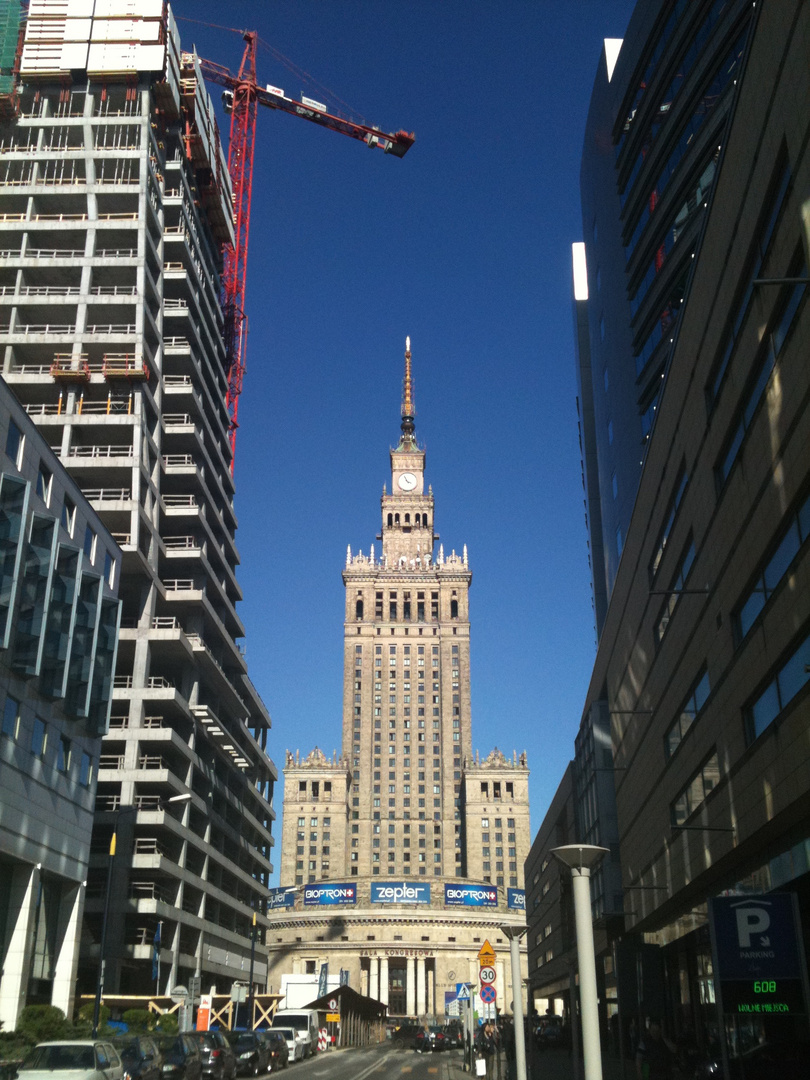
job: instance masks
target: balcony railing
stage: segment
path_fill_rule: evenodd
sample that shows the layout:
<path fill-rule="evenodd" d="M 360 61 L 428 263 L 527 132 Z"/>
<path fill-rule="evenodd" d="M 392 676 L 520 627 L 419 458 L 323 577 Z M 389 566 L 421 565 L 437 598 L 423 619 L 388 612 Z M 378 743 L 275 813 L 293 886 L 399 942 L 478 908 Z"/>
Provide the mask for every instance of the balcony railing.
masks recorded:
<path fill-rule="evenodd" d="M 131 499 L 131 489 L 123 488 L 119 489 L 115 488 L 94 488 L 92 489 L 83 489 L 83 493 L 86 499 L 91 503 L 100 502 L 114 502 L 127 501 Z"/>
<path fill-rule="evenodd" d="M 69 457 L 86 458 L 93 458 L 128 457 L 133 455 L 132 445 L 123 444 L 121 445 L 105 445 L 83 446 L 72 447 L 69 453 Z"/>

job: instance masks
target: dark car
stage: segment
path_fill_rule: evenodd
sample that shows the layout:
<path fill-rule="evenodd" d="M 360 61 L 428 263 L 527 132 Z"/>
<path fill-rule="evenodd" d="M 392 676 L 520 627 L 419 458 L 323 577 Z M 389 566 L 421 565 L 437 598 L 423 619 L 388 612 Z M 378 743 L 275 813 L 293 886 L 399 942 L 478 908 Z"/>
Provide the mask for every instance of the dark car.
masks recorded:
<path fill-rule="evenodd" d="M 422 1029 L 418 1032 L 414 1041 L 414 1048 L 418 1053 L 440 1051 L 449 1048 L 450 1044 L 445 1032 L 441 1027 L 435 1026 L 426 1029 Z"/>
<path fill-rule="evenodd" d="M 280 1031 L 267 1030 L 259 1033 L 261 1037 L 268 1046 L 268 1067 L 271 1072 L 287 1067 L 289 1060 L 289 1052 L 287 1040 Z"/>
<path fill-rule="evenodd" d="M 192 1038 L 196 1040 L 199 1046 L 202 1062 L 202 1069 L 203 1077 L 207 1080 L 232 1080 L 236 1073 L 236 1059 L 232 1047 L 222 1032 L 214 1030 L 190 1032 Z"/>
<path fill-rule="evenodd" d="M 124 1080 L 161 1080 L 163 1063 L 163 1056 L 154 1038 L 146 1035 L 125 1035 L 113 1038 L 113 1043 L 117 1050 L 121 1059 L 124 1071 Z"/>
<path fill-rule="evenodd" d="M 256 1033 L 244 1032 L 238 1034 L 232 1045 L 236 1060 L 237 1075 L 244 1075 L 257 1076 L 265 1074 L 268 1070 L 269 1052 L 268 1046 Z"/>
<path fill-rule="evenodd" d="M 197 1042 L 188 1034 L 157 1036 L 156 1043 L 163 1057 L 162 1074 L 164 1080 L 201 1080 L 202 1074 L 202 1060 Z"/>

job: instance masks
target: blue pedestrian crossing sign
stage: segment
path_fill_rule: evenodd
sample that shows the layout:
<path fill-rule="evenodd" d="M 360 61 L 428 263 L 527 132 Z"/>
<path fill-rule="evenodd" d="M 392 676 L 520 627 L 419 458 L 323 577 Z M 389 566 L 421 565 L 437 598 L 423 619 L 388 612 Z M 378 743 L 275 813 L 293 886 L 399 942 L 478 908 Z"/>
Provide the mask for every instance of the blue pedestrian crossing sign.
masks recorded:
<path fill-rule="evenodd" d="M 469 991 L 466 984 L 459 984 L 456 997 L 460 1001 L 464 1001 L 469 1000 Z"/>

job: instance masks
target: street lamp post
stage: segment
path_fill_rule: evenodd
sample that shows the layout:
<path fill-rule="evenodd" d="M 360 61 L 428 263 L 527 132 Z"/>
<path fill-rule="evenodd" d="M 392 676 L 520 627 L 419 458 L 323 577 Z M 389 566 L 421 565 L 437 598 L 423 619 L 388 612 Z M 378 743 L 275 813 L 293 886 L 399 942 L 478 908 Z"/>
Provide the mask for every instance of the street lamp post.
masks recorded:
<path fill-rule="evenodd" d="M 527 926 L 505 924 L 500 927 L 501 931 L 510 941 L 510 950 L 513 1000 L 513 1021 L 515 1044 L 515 1057 L 517 1080 L 527 1080 L 524 1017 L 522 994 L 522 983 L 520 965 L 519 941 L 527 932 Z"/>
<path fill-rule="evenodd" d="M 579 973 L 584 1068 L 585 1080 L 602 1080 L 601 1051 L 598 1012 L 596 975 L 590 888 L 590 871 L 597 866 L 609 849 L 593 845 L 573 844 L 551 849 L 551 853 L 572 872 Z"/>
<path fill-rule="evenodd" d="M 248 1018 L 249 1030 L 253 1031 L 254 1005 L 254 968 L 257 926 L 256 913 L 254 910 L 252 919 L 251 948 L 249 976 Z"/>
<path fill-rule="evenodd" d="M 118 822 L 121 815 L 128 813 L 137 813 L 139 806 L 132 805 L 115 810 L 115 821 L 109 849 L 107 876 L 101 933 L 99 964 L 93 1014 L 92 1038 L 96 1038 L 98 1034 L 100 1011 L 104 988 L 106 961 L 106 948 L 107 928 L 112 888 L 113 872 L 116 850 Z M 187 802 L 192 798 L 190 792 L 165 799 L 158 800 L 158 809 L 163 809 L 168 803 Z"/>

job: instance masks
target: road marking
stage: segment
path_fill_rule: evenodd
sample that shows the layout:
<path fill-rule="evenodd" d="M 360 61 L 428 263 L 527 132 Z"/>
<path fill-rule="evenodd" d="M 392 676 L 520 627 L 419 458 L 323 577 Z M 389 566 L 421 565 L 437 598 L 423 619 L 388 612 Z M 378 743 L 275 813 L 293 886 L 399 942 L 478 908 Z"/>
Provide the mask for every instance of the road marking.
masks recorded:
<path fill-rule="evenodd" d="M 386 1067 L 387 1060 L 393 1055 L 390 1050 L 385 1056 L 381 1062 L 375 1061 L 364 1070 L 355 1076 L 354 1080 L 363 1080 L 373 1072 Z"/>

